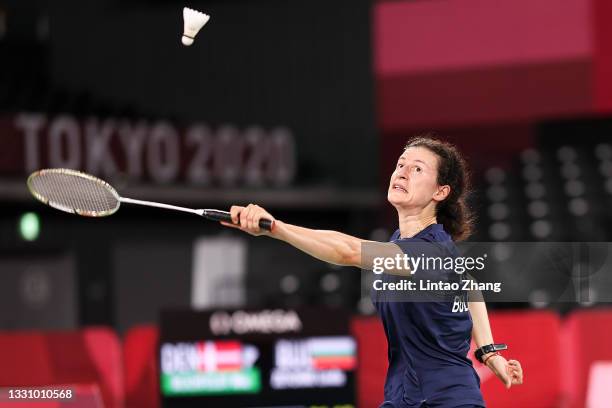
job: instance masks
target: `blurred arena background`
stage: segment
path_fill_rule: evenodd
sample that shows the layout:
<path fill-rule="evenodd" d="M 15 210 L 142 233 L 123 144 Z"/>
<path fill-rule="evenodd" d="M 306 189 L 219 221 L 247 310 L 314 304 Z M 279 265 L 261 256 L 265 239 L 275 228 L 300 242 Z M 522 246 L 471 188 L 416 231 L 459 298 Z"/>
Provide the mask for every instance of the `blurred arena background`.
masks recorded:
<path fill-rule="evenodd" d="M 174 322 L 161 330 L 163 341 L 206 339 L 207 333 L 189 334 L 175 322 L 207 322 L 210 316 L 187 310 L 319 310 L 319 319 L 300 316 L 315 336 L 318 324 L 356 340 L 358 349 L 338 406 L 374 407 L 382 401 L 387 345 L 358 270 L 326 265 L 274 240 L 251 238 L 184 214 L 125 206 L 109 219 L 83 219 L 44 207 L 29 195 L 24 180 L 31 171 L 49 166 L 80 169 L 112 182 L 123 196 L 201 208 L 228 208 L 233 204 L 259 203 L 279 219 L 313 228 L 332 229 L 375 240 L 386 241 L 396 227 L 392 208 L 385 201 L 388 178 L 408 136 L 432 130 L 465 151 L 473 172 L 472 204 L 478 216 L 474 243 L 612 242 L 612 29 L 612 3 L 605 0 L 394 0 L 242 0 L 177 2 L 172 0 L 96 0 L 80 1 L 0 0 L 0 371 L 0 387 L 71 385 L 87 406 L 127 407 L 190 406 L 246 406 L 234 396 L 175 398 L 160 391 L 160 323 Z M 612 310 L 609 306 L 612 268 L 605 267 L 587 286 L 580 258 L 571 267 L 571 296 L 559 300 L 536 275 L 523 284 L 532 295 L 523 301 L 489 303 L 494 336 L 510 345 L 510 355 L 524 362 L 526 384 L 506 392 L 498 381 L 479 369 L 485 398 L 491 407 L 601 407 L 608 406 L 612 381 Z M 189 49 L 180 44 L 184 5 L 209 13 L 212 18 Z M 258 406 L 292 404 L 291 394 L 273 394 Z M 517 267 L 520 255 L 499 259 L 510 272 Z M 596 255 L 599 265 L 609 265 L 608 251 Z"/>

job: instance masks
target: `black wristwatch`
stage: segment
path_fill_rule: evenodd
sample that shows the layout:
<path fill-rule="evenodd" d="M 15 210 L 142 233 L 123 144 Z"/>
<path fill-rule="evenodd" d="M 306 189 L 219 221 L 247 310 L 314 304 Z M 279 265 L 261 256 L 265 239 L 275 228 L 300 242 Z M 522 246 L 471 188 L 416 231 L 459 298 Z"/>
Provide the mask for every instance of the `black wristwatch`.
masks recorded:
<path fill-rule="evenodd" d="M 508 349 L 508 346 L 505 344 L 490 344 L 481 347 L 474 352 L 474 354 L 477 360 L 481 363 L 483 363 L 483 358 L 482 360 L 483 355 L 493 352 L 495 352 Z"/>

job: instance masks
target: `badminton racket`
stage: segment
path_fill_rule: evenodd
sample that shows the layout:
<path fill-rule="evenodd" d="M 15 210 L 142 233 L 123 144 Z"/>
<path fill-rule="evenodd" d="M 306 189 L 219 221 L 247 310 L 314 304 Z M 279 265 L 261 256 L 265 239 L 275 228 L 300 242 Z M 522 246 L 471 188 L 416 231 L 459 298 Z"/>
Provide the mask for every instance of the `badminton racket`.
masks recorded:
<path fill-rule="evenodd" d="M 233 223 L 229 212 L 213 209 L 195 209 L 166 204 L 157 202 L 138 200 L 120 196 L 112 186 L 103 180 L 91 175 L 71 169 L 43 169 L 34 172 L 27 178 L 27 187 L 34 197 L 45 204 L 62 211 L 88 217 L 102 217 L 111 215 L 117 212 L 122 203 L 127 203 L 190 213 L 201 216 L 209 220 Z M 273 221 L 266 219 L 260 219 L 259 224 L 260 228 L 271 231 Z"/>

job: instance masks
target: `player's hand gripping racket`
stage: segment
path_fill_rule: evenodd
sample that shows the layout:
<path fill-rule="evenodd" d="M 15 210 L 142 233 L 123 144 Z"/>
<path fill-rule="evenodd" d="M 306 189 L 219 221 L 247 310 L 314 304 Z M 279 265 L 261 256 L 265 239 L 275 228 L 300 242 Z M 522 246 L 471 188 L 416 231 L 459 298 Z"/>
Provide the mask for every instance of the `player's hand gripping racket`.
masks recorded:
<path fill-rule="evenodd" d="M 91 175 L 70 169 L 43 169 L 32 173 L 27 180 L 28 189 L 36 199 L 54 208 L 67 212 L 90 217 L 100 217 L 112 215 L 119 209 L 121 203 L 127 203 L 167 209 L 195 214 L 214 221 L 221 221 L 233 223 L 229 212 L 212 209 L 193 209 L 155 202 L 138 200 L 121 197 L 113 187 L 104 181 Z M 271 231 L 272 227 L 272 220 L 262 219 L 259 223 L 260 228 Z"/>

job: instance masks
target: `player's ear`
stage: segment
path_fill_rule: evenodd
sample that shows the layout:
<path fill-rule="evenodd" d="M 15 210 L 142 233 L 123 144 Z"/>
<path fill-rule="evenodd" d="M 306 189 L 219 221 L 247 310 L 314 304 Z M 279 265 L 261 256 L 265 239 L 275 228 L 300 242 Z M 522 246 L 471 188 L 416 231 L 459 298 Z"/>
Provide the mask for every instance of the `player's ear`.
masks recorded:
<path fill-rule="evenodd" d="M 451 189 L 449 185 L 442 185 L 444 186 L 439 186 L 435 193 L 434 192 L 433 198 L 434 200 L 439 202 L 445 200 L 450 194 Z"/>

